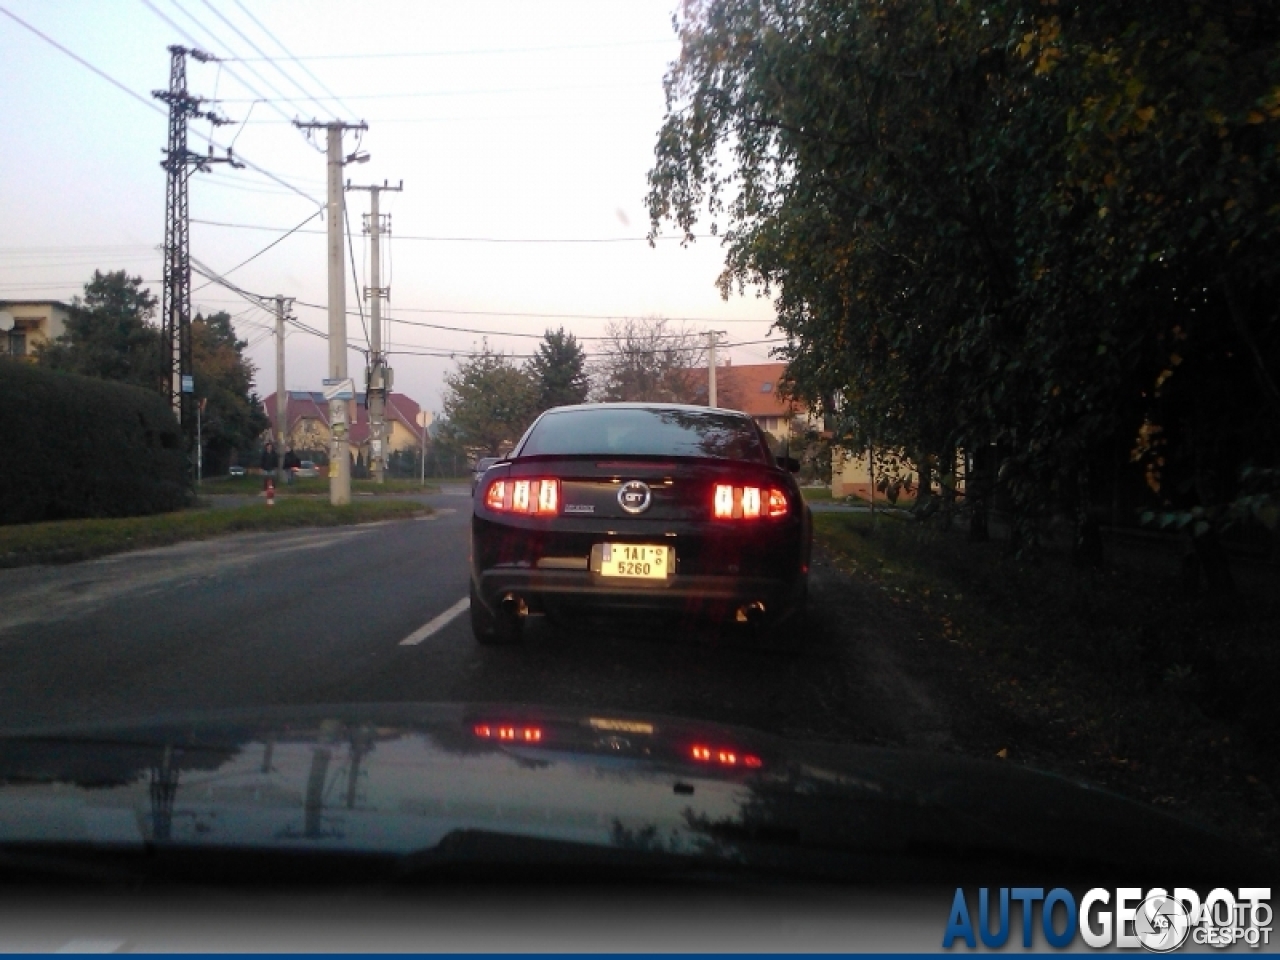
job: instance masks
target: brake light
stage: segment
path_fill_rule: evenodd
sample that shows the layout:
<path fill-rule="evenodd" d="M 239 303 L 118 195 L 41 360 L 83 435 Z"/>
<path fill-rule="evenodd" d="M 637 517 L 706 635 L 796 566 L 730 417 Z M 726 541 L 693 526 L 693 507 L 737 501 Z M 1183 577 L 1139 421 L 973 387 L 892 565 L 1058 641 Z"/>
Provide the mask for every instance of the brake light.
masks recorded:
<path fill-rule="evenodd" d="M 509 512 L 544 516 L 557 514 L 559 502 L 559 480 L 552 478 L 496 480 L 487 487 L 484 503 L 487 508 L 496 512 Z"/>
<path fill-rule="evenodd" d="M 740 487 L 727 484 L 718 484 L 714 486 L 713 505 L 713 516 L 717 519 L 757 519 L 761 517 L 775 518 L 786 516 L 789 511 L 789 502 L 785 492 L 779 488 Z"/>
<path fill-rule="evenodd" d="M 538 743 L 544 738 L 542 728 L 532 727 L 501 725 L 477 724 L 473 728 L 474 735 L 483 739 L 494 739 L 505 742 Z"/>
<path fill-rule="evenodd" d="M 758 756 L 751 754 L 740 754 L 733 750 L 722 748 L 713 748 L 703 745 L 693 745 L 690 749 L 691 757 L 696 761 L 707 763 L 715 763 L 722 766 L 742 766 L 753 769 L 762 767 L 762 761 Z"/>

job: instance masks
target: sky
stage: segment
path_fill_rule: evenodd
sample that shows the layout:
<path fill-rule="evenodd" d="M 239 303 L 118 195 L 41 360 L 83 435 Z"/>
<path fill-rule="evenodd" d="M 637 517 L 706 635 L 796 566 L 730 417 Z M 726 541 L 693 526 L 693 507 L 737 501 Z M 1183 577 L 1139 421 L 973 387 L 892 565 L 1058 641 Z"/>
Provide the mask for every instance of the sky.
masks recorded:
<path fill-rule="evenodd" d="M 723 329 L 733 363 L 769 362 L 771 302 L 752 292 L 724 301 L 714 284 L 724 260 L 720 242 L 708 236 L 683 247 L 671 226 L 651 248 L 643 196 L 664 109 L 662 77 L 680 50 L 670 22 L 677 0 L 604 0 L 537 2 L 430 0 L 0 0 L 0 53 L 6 73 L 0 92 L 0 299 L 72 299 L 96 270 L 128 270 L 160 295 L 165 206 L 166 109 L 150 92 L 169 87 L 170 44 L 196 47 L 221 59 L 188 63 L 188 89 L 233 123 L 191 122 L 190 146 L 204 151 L 208 134 L 259 169 L 216 166 L 189 181 L 192 258 L 255 295 L 296 297 L 295 318 L 326 330 L 326 278 L 323 134 L 313 144 L 290 121 L 364 121 L 368 131 L 347 133 L 343 150 L 367 152 L 369 161 L 344 167 L 353 185 L 403 184 L 403 192 L 381 194 L 393 234 L 383 247 L 383 285 L 390 287 L 386 339 L 397 389 L 438 413 L 445 372 L 484 343 L 518 357 L 532 352 L 545 329 L 563 326 L 593 351 L 610 318 L 665 316 L 698 330 Z M 230 312 L 258 370 L 257 390 L 263 397 L 276 390 L 272 317 L 234 293 L 193 274 L 193 309 Z M 320 390 L 328 353 L 325 340 L 293 328 L 286 338 L 286 387 Z M 358 289 L 373 285 L 363 224 L 369 193 L 346 193 Z M 348 310 L 361 309 L 349 256 L 345 272 Z M 360 317 L 348 320 L 349 339 L 368 346 Z M 365 361 L 353 348 L 347 364 L 360 381 Z"/>

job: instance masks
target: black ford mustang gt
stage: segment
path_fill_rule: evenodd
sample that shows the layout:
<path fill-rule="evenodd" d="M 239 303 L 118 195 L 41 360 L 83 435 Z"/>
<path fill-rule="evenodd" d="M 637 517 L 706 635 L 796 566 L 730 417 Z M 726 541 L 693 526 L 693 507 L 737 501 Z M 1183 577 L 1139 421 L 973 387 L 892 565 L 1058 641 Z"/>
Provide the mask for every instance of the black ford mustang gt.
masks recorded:
<path fill-rule="evenodd" d="M 488 470 L 473 500 L 470 603 L 473 632 L 481 644 L 518 641 L 524 619 L 530 613 L 569 617 L 580 611 L 612 613 L 666 613 L 703 620 L 739 622 L 759 627 L 798 617 L 804 610 L 811 548 L 811 516 L 793 477 L 796 461 L 772 456 L 765 433 L 745 414 L 699 406 L 623 403 L 552 408 L 536 419 L 508 458 Z"/>

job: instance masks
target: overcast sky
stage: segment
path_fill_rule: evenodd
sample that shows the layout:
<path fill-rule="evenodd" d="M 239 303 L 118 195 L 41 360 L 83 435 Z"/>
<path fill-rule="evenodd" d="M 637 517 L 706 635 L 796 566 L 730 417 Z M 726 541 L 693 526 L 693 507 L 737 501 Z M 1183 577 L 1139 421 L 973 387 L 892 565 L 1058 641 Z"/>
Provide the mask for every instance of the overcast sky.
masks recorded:
<path fill-rule="evenodd" d="M 679 51 L 670 24 L 675 0 L 590 0 L 586 2 L 230 0 L 0 0 L 0 6 L 127 88 L 122 90 L 0 11 L 4 80 L 0 87 L 0 298 L 71 299 L 95 270 L 127 269 L 160 293 L 166 179 L 160 163 L 168 122 L 150 92 L 168 87 L 171 43 L 199 47 L 226 62 L 188 64 L 188 88 L 236 123 L 214 130 L 213 137 L 287 184 L 223 165 L 191 177 L 191 255 L 255 294 L 288 296 L 323 307 L 326 301 L 324 226 L 319 217 L 243 267 L 236 266 L 312 215 L 324 201 L 324 156 L 288 120 L 364 120 L 370 127 L 360 140 L 348 133 L 347 152 L 367 150 L 371 161 L 344 170 L 354 184 L 404 183 L 404 192 L 382 195 L 394 233 L 384 257 L 384 280 L 391 288 L 389 341 L 397 389 L 439 411 L 442 375 L 455 361 L 396 351 L 472 351 L 483 334 L 411 326 L 411 321 L 487 331 L 490 345 L 516 355 L 528 353 L 547 326 L 561 326 L 583 338 L 601 336 L 608 321 L 573 315 L 689 318 L 696 329 L 724 329 L 732 342 L 763 340 L 773 313 L 769 301 L 751 295 L 722 302 L 714 285 L 723 258 L 718 240 L 704 239 L 685 249 L 673 238 L 649 248 L 643 197 L 663 108 L 662 76 Z M 196 310 L 228 310 L 250 343 L 262 396 L 276 389 L 269 315 L 194 275 Z M 288 388 L 319 389 L 328 350 L 319 338 L 297 331 L 287 337 Z M 369 193 L 347 193 L 360 287 L 370 284 L 367 240 L 361 231 Z M 729 350 L 737 363 L 768 361 L 767 344 Z M 295 316 L 324 329 L 325 312 L 298 304 Z M 191 147 L 204 150 L 210 124 L 192 123 Z M 359 317 L 350 318 L 348 335 L 365 344 Z M 359 303 L 347 264 L 348 308 Z M 352 350 L 348 368 L 361 372 L 364 360 Z"/>

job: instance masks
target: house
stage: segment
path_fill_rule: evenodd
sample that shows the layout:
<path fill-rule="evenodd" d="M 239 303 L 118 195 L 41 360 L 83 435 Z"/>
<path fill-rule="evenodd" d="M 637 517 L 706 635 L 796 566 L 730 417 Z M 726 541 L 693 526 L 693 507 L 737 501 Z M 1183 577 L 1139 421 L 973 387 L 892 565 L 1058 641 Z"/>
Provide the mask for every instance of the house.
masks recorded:
<path fill-rule="evenodd" d="M 34 362 L 37 345 L 57 339 L 64 334 L 71 307 L 64 302 L 48 300 L 0 300 L 0 311 L 13 317 L 13 326 L 4 340 L 0 333 L 0 355 L 15 357 Z"/>
<path fill-rule="evenodd" d="M 796 418 L 810 420 L 808 410 L 800 403 L 782 397 L 779 385 L 786 371 L 786 363 L 746 364 L 735 365 L 731 363 L 716 368 L 717 406 L 747 413 L 767 432 L 782 442 L 789 442 L 793 423 Z M 708 399 L 708 372 L 704 367 L 688 370 L 695 402 L 706 403 Z"/>
<path fill-rule="evenodd" d="M 331 438 L 328 402 L 320 391 L 288 391 L 286 409 L 288 445 L 299 451 L 328 451 Z M 417 418 L 421 409 L 418 403 L 402 393 L 391 392 L 385 406 L 385 420 L 388 425 L 387 438 L 387 454 L 422 446 L 422 428 L 417 425 Z M 359 393 L 348 405 L 348 436 L 353 456 L 360 455 L 367 460 L 370 453 L 370 427 L 365 393 Z M 262 403 L 274 431 L 276 423 L 276 394 L 272 393 Z"/>

